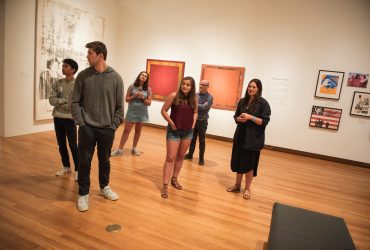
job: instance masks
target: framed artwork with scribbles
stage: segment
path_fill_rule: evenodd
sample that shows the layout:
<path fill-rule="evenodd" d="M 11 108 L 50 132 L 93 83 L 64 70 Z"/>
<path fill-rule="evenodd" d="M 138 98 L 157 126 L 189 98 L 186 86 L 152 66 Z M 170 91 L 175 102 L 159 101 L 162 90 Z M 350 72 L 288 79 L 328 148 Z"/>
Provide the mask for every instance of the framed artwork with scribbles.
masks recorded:
<path fill-rule="evenodd" d="M 77 62 L 81 71 L 89 66 L 86 57 L 87 53 L 86 44 L 93 41 L 104 41 L 104 28 L 105 20 L 103 17 L 96 15 L 67 3 L 61 0 L 37 0 L 36 30 L 35 74 L 34 95 L 34 117 L 35 121 L 52 119 L 52 112 L 53 108 L 49 103 L 49 97 L 52 85 L 58 80 L 63 78 L 62 71 L 62 64 L 63 59 L 70 58 Z"/>

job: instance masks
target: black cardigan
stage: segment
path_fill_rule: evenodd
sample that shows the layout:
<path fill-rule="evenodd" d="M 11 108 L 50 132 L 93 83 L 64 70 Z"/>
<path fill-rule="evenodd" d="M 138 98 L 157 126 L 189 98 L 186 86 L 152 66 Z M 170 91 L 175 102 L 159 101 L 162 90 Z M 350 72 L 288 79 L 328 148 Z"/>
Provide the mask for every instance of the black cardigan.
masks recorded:
<path fill-rule="evenodd" d="M 249 119 L 246 123 L 237 122 L 236 119 L 241 113 L 246 112 L 242 109 L 246 106 L 245 103 L 245 99 L 243 98 L 239 100 L 237 109 L 234 116 L 234 121 L 238 124 L 235 132 L 233 141 L 236 143 L 238 137 L 241 129 L 246 129 L 246 134 L 243 146 L 244 149 L 249 150 L 260 150 L 263 148 L 265 140 L 265 129 L 270 120 L 271 111 L 269 103 L 265 99 L 261 97 L 259 102 L 256 103 L 256 107 L 254 111 L 251 115 L 262 119 L 262 124 L 258 125 Z"/>

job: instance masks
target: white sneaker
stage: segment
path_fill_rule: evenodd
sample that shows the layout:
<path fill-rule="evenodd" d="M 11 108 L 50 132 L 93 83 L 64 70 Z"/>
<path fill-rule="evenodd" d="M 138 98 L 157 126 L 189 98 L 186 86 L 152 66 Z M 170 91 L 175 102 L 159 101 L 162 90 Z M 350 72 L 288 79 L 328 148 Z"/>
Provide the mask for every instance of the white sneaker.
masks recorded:
<path fill-rule="evenodd" d="M 55 174 L 56 176 L 60 176 L 70 173 L 71 171 L 69 167 L 62 167 L 62 168 L 58 170 Z"/>
<path fill-rule="evenodd" d="M 75 181 L 78 181 L 78 171 L 75 171 Z"/>
<path fill-rule="evenodd" d="M 119 149 L 114 150 L 111 154 L 111 156 L 122 156 L 123 154 L 123 150 Z"/>
<path fill-rule="evenodd" d="M 118 195 L 114 192 L 112 190 L 109 186 L 105 186 L 107 187 L 104 187 L 104 189 L 100 189 L 100 195 L 105 196 L 105 198 L 106 198 L 113 201 L 118 200 Z"/>
<path fill-rule="evenodd" d="M 131 152 L 133 155 L 140 156 L 141 153 L 135 148 L 134 149 L 133 147 Z"/>
<path fill-rule="evenodd" d="M 80 212 L 83 212 L 88 210 L 89 206 L 89 194 L 85 195 L 80 195 L 77 202 L 77 207 Z"/>

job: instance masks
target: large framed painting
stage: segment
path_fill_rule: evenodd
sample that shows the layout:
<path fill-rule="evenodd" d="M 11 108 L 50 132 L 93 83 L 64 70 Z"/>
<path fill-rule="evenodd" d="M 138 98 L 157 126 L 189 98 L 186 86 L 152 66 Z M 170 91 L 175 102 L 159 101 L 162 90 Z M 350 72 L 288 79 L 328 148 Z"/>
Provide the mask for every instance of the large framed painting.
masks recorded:
<path fill-rule="evenodd" d="M 245 69 L 244 67 L 223 66 L 202 64 L 201 75 L 201 80 L 208 80 L 210 83 L 208 91 L 211 95 L 212 94 L 214 99 L 212 108 L 228 110 L 236 110 L 238 102 L 241 97 L 242 88 L 244 79 Z"/>
<path fill-rule="evenodd" d="M 148 84 L 152 91 L 152 98 L 155 100 L 159 100 L 164 101 L 169 94 L 178 90 L 179 85 L 181 81 L 184 76 L 185 62 L 179 61 L 172 61 L 151 59 L 147 59 L 146 71 L 148 72 L 150 76 Z"/>
<path fill-rule="evenodd" d="M 319 70 L 318 78 L 317 81 L 316 86 L 315 97 L 331 99 L 339 100 L 344 76 L 344 72 L 334 71 L 323 70 Z"/>
<path fill-rule="evenodd" d="M 79 65 L 79 69 L 83 69 L 89 66 L 86 57 L 87 50 L 85 46 L 87 43 L 98 40 L 102 41 L 104 37 L 104 18 L 93 14 L 65 3 L 61 0 L 37 0 L 36 40 L 35 65 L 35 120 L 43 120 L 52 118 L 52 108 L 48 100 L 52 86 L 58 79 L 62 78 L 62 63 L 63 59 L 68 58 L 74 59 Z"/>
<path fill-rule="evenodd" d="M 314 127 L 321 128 L 325 129 L 338 130 L 340 122 L 342 111 L 342 109 L 331 108 L 327 107 L 317 106 L 313 106 L 312 108 L 309 126 Z"/>
<path fill-rule="evenodd" d="M 350 113 L 352 115 L 367 117 L 370 117 L 369 102 L 370 104 L 370 93 L 362 92 L 356 92 L 358 91 L 354 92 L 351 108 Z"/>

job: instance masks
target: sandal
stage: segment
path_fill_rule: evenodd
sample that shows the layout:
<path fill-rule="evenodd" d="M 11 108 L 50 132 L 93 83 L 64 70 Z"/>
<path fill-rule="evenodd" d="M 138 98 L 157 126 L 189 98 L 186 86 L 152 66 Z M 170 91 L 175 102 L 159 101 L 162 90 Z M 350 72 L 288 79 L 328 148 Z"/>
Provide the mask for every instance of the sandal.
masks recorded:
<path fill-rule="evenodd" d="M 251 198 L 251 194 L 249 190 L 247 189 L 245 189 L 243 193 L 243 199 L 246 199 L 247 200 Z"/>
<path fill-rule="evenodd" d="M 161 191 L 161 197 L 165 199 L 169 198 L 168 197 L 168 184 L 163 184 L 163 187 Z"/>
<path fill-rule="evenodd" d="M 171 185 L 177 189 L 181 190 L 182 188 L 182 187 L 177 180 L 177 177 L 172 177 L 171 180 Z"/>
<path fill-rule="evenodd" d="M 240 191 L 240 186 L 239 186 L 235 184 L 234 186 L 227 189 L 226 191 L 229 192 L 239 193 Z"/>

